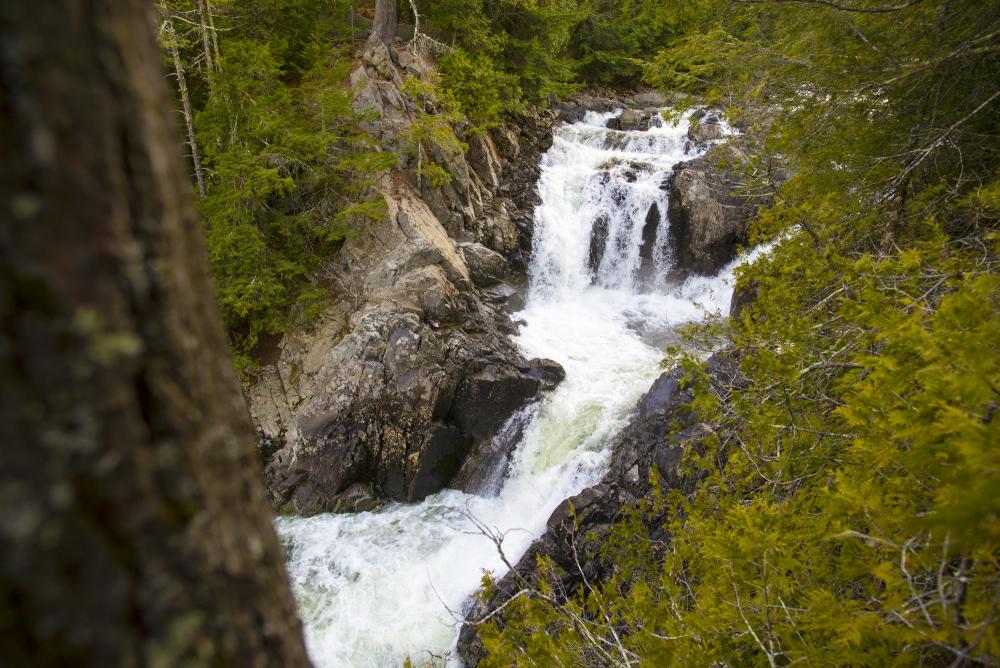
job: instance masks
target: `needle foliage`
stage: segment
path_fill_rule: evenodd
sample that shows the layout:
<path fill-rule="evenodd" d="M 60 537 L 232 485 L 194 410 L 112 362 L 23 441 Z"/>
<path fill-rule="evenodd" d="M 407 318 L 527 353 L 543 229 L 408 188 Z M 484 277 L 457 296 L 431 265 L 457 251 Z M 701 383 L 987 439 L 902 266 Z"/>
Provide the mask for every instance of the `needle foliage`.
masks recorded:
<path fill-rule="evenodd" d="M 705 13 L 688 33 L 648 60 L 646 81 L 727 104 L 755 149 L 744 186 L 774 199 L 755 225 L 756 241 L 780 239 L 770 255 L 743 271 L 739 283 L 759 296 L 727 329 L 728 348 L 740 361 L 739 381 L 728 388 L 694 368 L 690 377 L 701 389 L 695 407 L 704 427 L 688 445 L 687 473 L 705 476 L 692 495 L 658 491 L 618 526 L 600 554 L 615 575 L 554 599 L 544 583 L 535 596 L 522 596 L 481 630 L 491 665 L 994 666 L 1000 658 L 1000 357 L 1000 206 L 1000 6 L 974 1 L 700 2 Z M 667 543 L 650 544 L 650 516 L 667 527 Z"/>

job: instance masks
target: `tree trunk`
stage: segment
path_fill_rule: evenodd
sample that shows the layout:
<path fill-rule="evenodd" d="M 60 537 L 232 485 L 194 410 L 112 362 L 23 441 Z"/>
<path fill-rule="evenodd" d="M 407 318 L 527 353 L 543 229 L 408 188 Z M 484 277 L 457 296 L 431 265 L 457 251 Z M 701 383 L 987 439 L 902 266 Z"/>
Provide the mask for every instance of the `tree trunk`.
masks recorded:
<path fill-rule="evenodd" d="M 222 66 L 218 43 L 218 34 L 214 22 L 214 17 L 209 0 L 204 0 L 206 9 L 208 16 L 208 23 L 212 41 L 212 48 L 216 70 L 221 71 Z"/>
<path fill-rule="evenodd" d="M 215 306 L 199 224 L 184 171 L 147 0 L 3 0 L 0 9 L 0 377 L 0 663 L 11 666 L 306 666 L 308 660 L 264 491 L 249 418 L 229 360 L 223 329 Z"/>
<path fill-rule="evenodd" d="M 375 43 L 389 44 L 395 37 L 398 23 L 396 0 L 377 0 L 374 20 L 369 41 Z"/>
<path fill-rule="evenodd" d="M 164 26 L 168 43 L 168 49 L 171 55 L 174 66 L 178 90 L 182 105 L 182 111 L 197 185 L 200 197 L 204 197 L 206 193 L 204 178 L 193 120 L 193 115 L 184 71 L 177 43 L 177 38 L 172 19 L 166 6 L 164 4 L 161 9 L 164 19 Z"/>
<path fill-rule="evenodd" d="M 207 5 L 207 0 L 198 0 L 198 6 L 200 22 L 200 26 L 205 62 L 208 72 L 216 70 L 214 62 L 208 23 L 209 21 L 209 13 Z"/>

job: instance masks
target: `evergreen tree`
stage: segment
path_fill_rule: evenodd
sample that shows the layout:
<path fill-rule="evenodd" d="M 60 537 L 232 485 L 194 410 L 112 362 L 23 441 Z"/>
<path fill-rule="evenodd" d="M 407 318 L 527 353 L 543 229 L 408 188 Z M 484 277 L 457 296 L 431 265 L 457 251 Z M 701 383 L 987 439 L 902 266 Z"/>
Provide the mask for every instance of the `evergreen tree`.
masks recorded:
<path fill-rule="evenodd" d="M 673 493 L 650 499 L 620 525 L 602 555 L 615 574 L 606 582 L 559 599 L 543 586 L 535 596 L 521 596 L 482 632 L 493 665 L 605 665 L 637 661 L 645 665 L 995 665 L 1000 652 L 1000 504 L 1000 427 L 995 416 L 1000 396 L 1000 279 L 997 274 L 1000 234 L 1000 7 L 974 2 L 786 1 L 704 4 L 707 14 L 651 61 L 644 75 L 652 83 L 725 103 L 755 149 L 745 187 L 772 194 L 774 204 L 755 225 L 756 240 L 782 239 L 768 257 L 742 273 L 741 283 L 760 295 L 727 332 L 731 351 L 740 359 L 741 383 L 716 395 L 697 370 L 690 379 L 701 387 L 696 408 L 712 429 L 687 446 L 686 472 L 706 477 L 689 499 Z M 650 552 L 644 517 L 666 517 L 670 543 L 658 552 Z M 691 345 L 718 340 L 719 326 L 692 335 Z M 698 367 L 689 354 L 673 359 Z"/>

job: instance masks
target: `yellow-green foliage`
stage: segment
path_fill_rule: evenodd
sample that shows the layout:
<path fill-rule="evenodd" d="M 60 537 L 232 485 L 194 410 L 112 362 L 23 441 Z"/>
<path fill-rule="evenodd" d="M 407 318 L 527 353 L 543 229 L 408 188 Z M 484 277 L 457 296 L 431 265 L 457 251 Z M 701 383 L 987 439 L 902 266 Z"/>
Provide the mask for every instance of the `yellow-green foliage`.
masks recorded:
<path fill-rule="evenodd" d="M 704 382 L 697 408 L 709 431 L 689 448 L 684 466 L 707 476 L 689 498 L 671 492 L 650 500 L 622 522 L 602 553 L 616 574 L 590 591 L 575 592 L 563 606 L 524 596 L 505 610 L 504 624 L 483 627 L 490 666 L 568 665 L 741 666 L 995 665 L 1000 658 L 1000 305 L 1000 177 L 1000 8 L 994 3 L 967 1 L 904 3 L 857 0 L 833 5 L 884 11 L 849 11 L 814 2 L 769 2 L 729 6 L 716 21 L 658 56 L 649 78 L 738 104 L 759 153 L 750 169 L 751 187 L 773 191 L 774 205 L 755 225 L 757 240 L 783 238 L 770 255 L 741 273 L 741 285 L 755 285 L 761 296 L 727 335 L 747 383 L 718 403 L 707 398 Z M 643 548 L 649 528 L 642 517 L 662 517 L 671 538 L 654 559 Z M 785 183 L 774 177 L 774 156 L 794 175 Z"/>

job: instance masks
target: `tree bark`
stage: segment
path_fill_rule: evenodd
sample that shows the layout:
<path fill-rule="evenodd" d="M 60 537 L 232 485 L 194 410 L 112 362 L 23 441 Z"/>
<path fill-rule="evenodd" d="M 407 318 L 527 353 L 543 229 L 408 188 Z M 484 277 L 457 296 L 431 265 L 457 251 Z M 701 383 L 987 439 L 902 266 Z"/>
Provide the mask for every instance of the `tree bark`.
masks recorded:
<path fill-rule="evenodd" d="M 192 109 L 184 71 L 178 48 L 176 32 L 168 8 L 164 5 L 160 8 L 164 18 L 164 26 L 168 43 L 168 47 L 174 66 L 178 90 L 182 105 L 182 112 L 188 139 L 198 192 L 202 198 L 206 195 L 205 184 L 193 119 Z"/>
<path fill-rule="evenodd" d="M 371 33 L 369 39 L 370 42 L 388 44 L 395 38 L 398 24 L 397 7 L 396 0 L 377 0 L 374 20 Z"/>
<path fill-rule="evenodd" d="M 153 29 L 153 5 L 146 0 L 4 0 L 0 5 L 0 318 L 0 658 L 2 665 L 143 666 L 306 666 L 308 661 L 269 508 L 266 503 L 250 420 L 228 357 L 224 332 L 215 306 L 199 224 L 185 174 Z"/>
<path fill-rule="evenodd" d="M 198 6 L 200 22 L 200 28 L 202 39 L 205 63 L 209 73 L 216 70 L 209 31 L 209 11 L 207 5 L 207 0 L 198 0 Z"/>
<path fill-rule="evenodd" d="M 221 71 L 222 66 L 218 43 L 218 33 L 215 26 L 214 19 L 214 15 L 209 0 L 204 0 L 208 18 L 208 24 L 212 40 L 212 49 L 215 61 L 214 62 L 217 71 Z"/>

